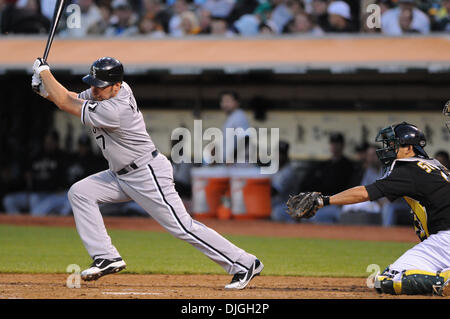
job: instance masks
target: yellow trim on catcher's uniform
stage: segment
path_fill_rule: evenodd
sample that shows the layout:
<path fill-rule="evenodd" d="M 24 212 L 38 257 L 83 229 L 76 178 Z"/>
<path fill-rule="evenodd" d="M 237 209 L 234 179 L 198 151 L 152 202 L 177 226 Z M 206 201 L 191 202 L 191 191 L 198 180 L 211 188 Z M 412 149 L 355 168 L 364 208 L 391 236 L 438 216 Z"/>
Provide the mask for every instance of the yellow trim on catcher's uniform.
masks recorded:
<path fill-rule="evenodd" d="M 450 269 L 446 270 L 440 273 L 439 276 L 440 276 L 444 278 L 444 281 L 446 281 L 450 279 Z"/>
<path fill-rule="evenodd" d="M 437 275 L 436 272 L 432 272 L 420 270 L 408 270 L 404 272 L 404 276 L 415 275 L 424 275 L 435 276 Z"/>
<path fill-rule="evenodd" d="M 419 222 L 425 233 L 426 237 L 427 239 L 429 235 L 429 233 L 427 225 L 427 217 L 426 208 L 421 205 L 418 201 L 406 196 L 404 198 L 405 200 L 411 208 L 414 214 Z"/>
<path fill-rule="evenodd" d="M 402 294 L 402 282 L 401 280 L 399 281 L 393 281 L 393 287 L 396 295 L 398 295 Z"/>

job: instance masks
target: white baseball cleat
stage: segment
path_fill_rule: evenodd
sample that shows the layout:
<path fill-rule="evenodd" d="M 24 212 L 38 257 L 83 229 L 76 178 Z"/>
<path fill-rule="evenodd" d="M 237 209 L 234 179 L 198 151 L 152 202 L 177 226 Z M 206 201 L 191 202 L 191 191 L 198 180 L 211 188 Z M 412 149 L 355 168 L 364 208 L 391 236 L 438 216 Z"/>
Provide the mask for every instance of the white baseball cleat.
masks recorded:
<path fill-rule="evenodd" d="M 126 268 L 126 263 L 122 260 L 123 259 L 119 257 L 112 259 L 95 259 L 90 268 L 86 269 L 81 272 L 81 278 L 85 281 L 91 281 L 96 280 L 105 275 L 109 274 L 116 273 Z"/>
<path fill-rule="evenodd" d="M 244 272 L 236 273 L 229 284 L 225 286 L 225 289 L 236 290 L 240 290 L 245 288 L 252 279 L 254 277 L 260 274 L 264 267 L 264 265 L 259 261 L 261 260 L 256 259 L 255 261 L 247 272 Z"/>

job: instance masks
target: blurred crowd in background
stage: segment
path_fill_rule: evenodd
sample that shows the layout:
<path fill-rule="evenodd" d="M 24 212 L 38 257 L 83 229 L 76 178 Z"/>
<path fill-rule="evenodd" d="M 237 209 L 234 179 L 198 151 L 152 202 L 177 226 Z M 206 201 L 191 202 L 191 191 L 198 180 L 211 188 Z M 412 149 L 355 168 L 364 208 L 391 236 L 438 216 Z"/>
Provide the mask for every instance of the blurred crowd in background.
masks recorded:
<path fill-rule="evenodd" d="M 69 0 L 68 3 L 77 4 L 77 7 L 68 5 L 65 14 L 66 19 L 62 19 L 58 29 L 60 36 L 68 37 L 105 36 L 121 37 L 143 35 L 156 38 L 166 37 L 179 37 L 191 35 L 209 35 L 229 37 L 240 36 L 299 34 L 317 36 L 328 33 L 380 33 L 388 35 L 400 35 L 413 33 L 424 34 L 431 32 L 450 32 L 450 0 L 307 0 Z M 0 28 L 2 34 L 45 34 L 49 29 L 56 0 L 0 0 Z M 370 27 L 366 22 L 372 13 L 362 9 L 371 3 L 377 4 L 381 14 L 381 27 Z"/>

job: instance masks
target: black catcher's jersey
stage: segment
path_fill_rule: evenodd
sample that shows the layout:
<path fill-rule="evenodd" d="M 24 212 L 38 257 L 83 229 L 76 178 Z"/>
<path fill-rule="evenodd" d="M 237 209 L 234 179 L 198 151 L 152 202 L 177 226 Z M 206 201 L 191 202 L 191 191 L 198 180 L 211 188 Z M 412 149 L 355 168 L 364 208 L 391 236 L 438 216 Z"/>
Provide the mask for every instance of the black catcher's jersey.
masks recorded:
<path fill-rule="evenodd" d="M 370 185 L 366 186 L 370 200 L 375 200 L 385 196 L 391 201 L 403 197 L 411 208 L 414 215 L 414 226 L 417 234 L 422 241 L 430 235 L 443 230 L 450 230 L 450 172 L 436 160 L 416 157 L 404 159 L 398 159 L 394 161 L 389 170 L 383 178 Z"/>

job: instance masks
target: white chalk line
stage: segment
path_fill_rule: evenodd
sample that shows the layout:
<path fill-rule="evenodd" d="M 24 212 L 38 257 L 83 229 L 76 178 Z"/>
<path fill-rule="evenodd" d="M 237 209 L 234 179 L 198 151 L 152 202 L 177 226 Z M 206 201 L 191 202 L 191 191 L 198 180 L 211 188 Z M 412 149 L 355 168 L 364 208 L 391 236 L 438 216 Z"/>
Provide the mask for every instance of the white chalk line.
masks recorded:
<path fill-rule="evenodd" d="M 102 292 L 102 294 L 109 295 L 143 295 L 160 295 L 163 293 L 151 292 Z"/>

